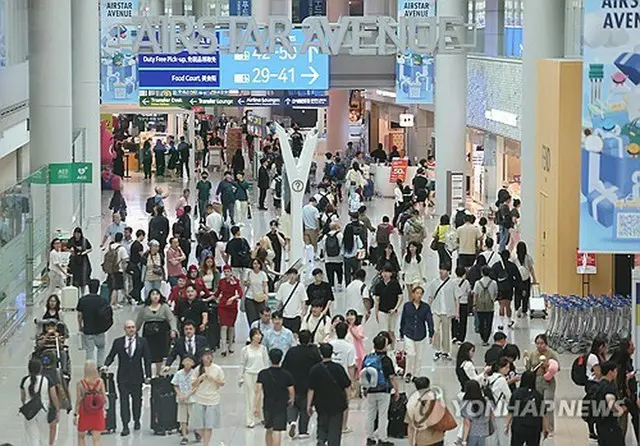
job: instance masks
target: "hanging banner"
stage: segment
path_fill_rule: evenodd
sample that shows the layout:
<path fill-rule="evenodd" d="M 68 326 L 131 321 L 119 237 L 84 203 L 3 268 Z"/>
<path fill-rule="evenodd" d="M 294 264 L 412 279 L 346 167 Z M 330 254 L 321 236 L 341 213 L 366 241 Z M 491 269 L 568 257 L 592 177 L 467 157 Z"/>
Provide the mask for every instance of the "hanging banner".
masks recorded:
<path fill-rule="evenodd" d="M 434 104 L 434 60 L 432 56 L 414 53 L 408 50 L 397 54 L 396 69 L 396 103 L 403 104 Z M 435 16 L 435 0 L 414 1 L 398 0 L 398 18 L 426 18 Z"/>
<path fill-rule="evenodd" d="M 131 20 L 139 15 L 139 0 L 131 0 L 124 2 L 120 2 L 109 0 L 100 0 L 101 36 L 100 44 L 101 56 L 101 99 L 103 104 L 138 104 L 139 98 L 137 56 L 132 53 L 133 45 L 137 30 Z"/>
<path fill-rule="evenodd" d="M 585 0 L 584 40 L 584 53 L 581 164 L 580 250 L 584 252 L 603 253 L 640 253 L 640 55 L 637 44 L 640 40 L 640 30 L 637 19 L 637 7 L 631 7 L 631 2 L 615 2 L 596 0 Z"/>
<path fill-rule="evenodd" d="M 391 167 L 390 176 L 390 180 L 389 178 L 390 183 L 395 184 L 398 180 L 405 181 L 407 173 L 408 167 L 408 159 L 404 158 L 405 159 L 399 159 L 397 158 L 392 160 Z"/>
<path fill-rule="evenodd" d="M 229 0 L 229 16 L 252 16 L 252 5 L 251 0 Z M 257 0 L 260 1 L 267 1 L 265 0 Z"/>
<path fill-rule="evenodd" d="M 313 16 L 327 16 L 327 5 L 326 0 L 299 0 L 300 22 L 301 22 L 308 17 Z"/>

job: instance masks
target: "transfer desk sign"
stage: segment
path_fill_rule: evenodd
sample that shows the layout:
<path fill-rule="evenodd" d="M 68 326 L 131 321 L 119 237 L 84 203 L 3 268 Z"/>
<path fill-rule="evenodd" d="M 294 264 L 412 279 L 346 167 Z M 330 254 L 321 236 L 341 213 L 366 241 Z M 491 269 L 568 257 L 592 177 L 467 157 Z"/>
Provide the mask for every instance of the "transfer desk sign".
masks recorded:
<path fill-rule="evenodd" d="M 640 1 L 585 0 L 584 37 L 584 52 L 581 166 L 580 251 L 596 253 L 640 253 L 640 48 Z"/>

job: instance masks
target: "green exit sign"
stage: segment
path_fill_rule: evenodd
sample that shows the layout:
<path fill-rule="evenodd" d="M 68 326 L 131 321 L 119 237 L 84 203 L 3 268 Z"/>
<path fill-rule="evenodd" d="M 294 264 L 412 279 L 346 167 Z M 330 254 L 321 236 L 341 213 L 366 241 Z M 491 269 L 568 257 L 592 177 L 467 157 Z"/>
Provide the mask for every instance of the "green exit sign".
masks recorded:
<path fill-rule="evenodd" d="M 88 184 L 92 183 L 92 163 L 51 163 L 49 166 L 49 178 L 50 184 L 76 184 L 80 183 L 84 184 Z"/>

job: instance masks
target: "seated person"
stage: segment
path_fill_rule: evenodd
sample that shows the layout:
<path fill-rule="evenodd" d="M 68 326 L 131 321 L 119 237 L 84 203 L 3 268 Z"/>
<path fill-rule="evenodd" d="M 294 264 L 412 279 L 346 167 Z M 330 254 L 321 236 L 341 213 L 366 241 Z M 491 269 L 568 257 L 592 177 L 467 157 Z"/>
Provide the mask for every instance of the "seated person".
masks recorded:
<path fill-rule="evenodd" d="M 65 339 L 64 336 L 65 328 L 64 324 L 60 324 L 58 321 L 49 319 L 45 321 L 43 328 L 43 333 L 37 337 L 36 348 L 40 351 L 50 349 L 56 349 L 59 345 L 60 347 L 64 346 Z M 60 332 L 59 328 L 61 329 L 62 333 Z M 57 339 L 58 345 L 56 342 Z"/>

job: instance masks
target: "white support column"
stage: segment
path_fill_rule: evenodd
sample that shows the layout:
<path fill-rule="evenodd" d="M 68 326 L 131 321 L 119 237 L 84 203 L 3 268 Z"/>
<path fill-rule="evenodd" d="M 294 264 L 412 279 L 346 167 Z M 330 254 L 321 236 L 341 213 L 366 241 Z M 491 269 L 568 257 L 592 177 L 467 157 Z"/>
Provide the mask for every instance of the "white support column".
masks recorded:
<path fill-rule="evenodd" d="M 389 0 L 364 0 L 364 17 L 373 16 L 390 16 L 390 4 L 393 2 Z"/>
<path fill-rule="evenodd" d="M 292 0 L 271 0 L 271 15 L 278 16 L 284 16 L 290 19 L 292 18 Z"/>
<path fill-rule="evenodd" d="M 436 209 L 438 214 L 446 214 L 447 206 L 447 172 L 466 172 L 465 140 L 466 130 L 467 71 L 467 61 L 466 54 L 437 54 L 435 60 L 435 105 L 436 159 Z M 467 11 L 467 0 L 447 0 L 442 2 L 438 2 L 437 13 L 438 17 L 466 17 Z"/>
<path fill-rule="evenodd" d="M 522 105 L 522 146 L 521 153 L 522 177 L 521 192 L 522 204 L 521 235 L 523 240 L 527 243 L 535 259 L 536 222 L 537 184 L 535 167 L 538 162 L 536 155 L 537 98 L 540 93 L 537 89 L 538 60 L 549 58 L 561 58 L 564 54 L 564 20 L 565 6 L 564 2 L 556 0 L 524 0 L 523 54 L 523 79 L 522 86 L 523 90 Z"/>
<path fill-rule="evenodd" d="M 186 0 L 171 0 L 172 8 L 172 15 L 176 16 L 180 16 L 185 14 L 185 10 L 184 1 Z"/>
<path fill-rule="evenodd" d="M 149 0 L 149 15 L 152 16 L 163 16 L 165 13 L 165 0 Z"/>
<path fill-rule="evenodd" d="M 504 54 L 505 13 L 505 0 L 486 0 L 486 10 L 485 15 L 486 19 L 485 34 L 485 54 L 489 56 L 499 56 Z"/>
<path fill-rule="evenodd" d="M 93 167 L 92 183 L 85 186 L 84 205 L 86 220 L 84 231 L 87 238 L 96 246 L 101 238 L 101 190 L 100 167 L 101 163 L 100 150 L 100 88 L 99 81 L 100 77 L 99 68 L 100 59 L 99 46 L 99 12 L 93 3 L 85 0 L 72 0 L 72 33 L 74 37 L 72 41 L 73 97 L 73 129 L 85 129 L 85 143 L 86 162 L 92 163 Z M 93 249 L 90 260 L 95 269 L 101 263 L 101 252 L 97 249 Z"/>
<path fill-rule="evenodd" d="M 31 166 L 34 171 L 53 162 L 70 162 L 72 150 L 72 58 L 70 50 L 72 46 L 71 31 L 71 0 L 29 0 L 29 68 L 30 108 L 30 144 Z M 73 212 L 71 186 L 63 185 L 51 186 L 51 229 L 69 230 Z"/>
<path fill-rule="evenodd" d="M 264 0 L 260 1 L 252 1 L 252 15 L 255 19 L 259 25 L 265 25 L 269 23 L 269 17 L 271 13 L 271 0 Z M 252 108 L 254 114 L 263 118 L 267 121 L 271 121 L 272 117 L 272 112 L 271 108 L 263 107 L 258 108 Z"/>
<path fill-rule="evenodd" d="M 192 0 L 193 10 L 193 15 L 197 18 L 210 15 L 210 4 L 209 0 Z"/>
<path fill-rule="evenodd" d="M 349 93 L 347 90 L 329 89 L 329 106 L 327 110 L 327 140 L 326 151 L 332 153 L 339 149 L 343 153 L 349 137 L 349 122 L 348 118 L 349 108 Z M 348 0 L 332 0 L 328 5 L 328 14 L 330 22 L 335 23 L 343 16 L 349 16 L 349 4 Z"/>

